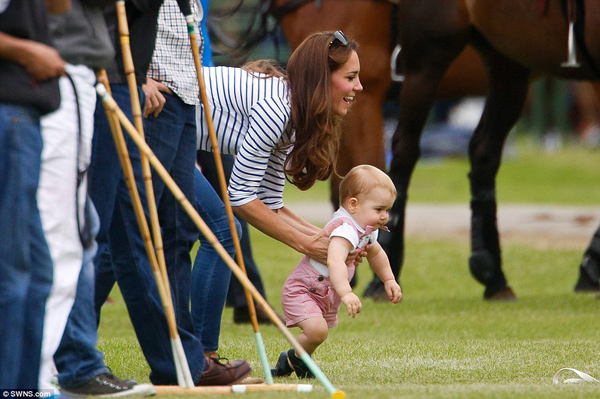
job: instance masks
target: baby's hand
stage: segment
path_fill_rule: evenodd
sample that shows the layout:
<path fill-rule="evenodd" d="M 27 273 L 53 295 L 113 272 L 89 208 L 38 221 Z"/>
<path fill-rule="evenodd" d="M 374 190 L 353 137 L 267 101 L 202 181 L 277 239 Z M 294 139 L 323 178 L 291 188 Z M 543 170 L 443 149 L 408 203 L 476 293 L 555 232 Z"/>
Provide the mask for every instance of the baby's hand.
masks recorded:
<path fill-rule="evenodd" d="M 385 290 L 391 302 L 396 303 L 397 303 L 402 300 L 402 295 L 401 288 L 398 283 L 394 280 L 388 280 L 384 282 L 384 284 Z"/>
<path fill-rule="evenodd" d="M 348 311 L 348 315 L 355 319 L 357 314 L 362 310 L 362 305 L 357 295 L 355 295 L 352 291 L 341 298 L 342 302 L 346 305 Z"/>

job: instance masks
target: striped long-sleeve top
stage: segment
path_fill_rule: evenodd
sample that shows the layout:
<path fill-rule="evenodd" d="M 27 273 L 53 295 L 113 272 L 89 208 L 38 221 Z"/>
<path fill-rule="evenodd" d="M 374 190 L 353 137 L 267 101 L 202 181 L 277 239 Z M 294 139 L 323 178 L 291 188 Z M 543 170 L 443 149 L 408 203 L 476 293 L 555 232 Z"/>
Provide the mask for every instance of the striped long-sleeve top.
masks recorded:
<path fill-rule="evenodd" d="M 289 145 L 293 140 L 293 130 L 290 123 L 290 104 L 288 83 L 280 78 L 264 78 L 238 68 L 224 67 L 203 67 L 203 73 L 209 105 L 220 150 L 222 154 L 237 154 L 231 177 L 228 192 L 232 206 L 241 206 L 258 198 L 271 209 L 283 208 L 283 192 L 285 181 L 284 163 L 287 155 L 291 149 Z M 197 108 L 198 149 L 212 151 L 203 105 Z"/>

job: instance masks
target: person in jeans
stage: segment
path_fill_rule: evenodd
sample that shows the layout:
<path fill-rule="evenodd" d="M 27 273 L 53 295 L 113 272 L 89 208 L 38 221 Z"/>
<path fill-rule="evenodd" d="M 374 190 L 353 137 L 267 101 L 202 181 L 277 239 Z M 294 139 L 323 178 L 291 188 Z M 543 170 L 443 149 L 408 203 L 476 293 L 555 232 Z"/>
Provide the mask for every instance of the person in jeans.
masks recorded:
<path fill-rule="evenodd" d="M 139 344 L 150 367 L 150 381 L 156 385 L 177 385 L 177 377 L 164 310 L 140 233 L 105 113 L 101 103 L 96 106 L 91 163 L 89 173 L 89 194 L 98 211 L 101 226 L 97 236 L 98 252 L 94 258 L 95 284 L 91 284 L 88 272 L 83 268 L 76 299 L 63 339 L 54 359 L 59 371 L 59 384 L 68 388 L 69 393 L 84 393 L 95 387 L 96 378 L 106 370 L 101 354 L 90 345 L 81 345 L 79 340 L 94 341 L 101 308 L 117 280 L 127 307 Z M 143 97 L 141 86 L 146 80 L 146 73 L 153 54 L 158 14 L 163 0 L 136 0 L 126 3 L 131 45 L 139 94 Z M 225 365 L 205 359 L 202 344 L 194 335 L 192 329 L 178 319 L 178 330 L 194 382 L 201 385 L 224 385 L 233 383 L 241 378 L 235 362 Z M 133 120 L 129 88 L 128 88 L 120 49 L 115 8 L 111 7 L 105 11 L 106 22 L 112 35 L 111 39 L 117 53 L 113 62 L 107 70 L 113 97 L 125 114 Z M 145 186 L 142 176 L 139 150 L 125 133 L 125 138 L 135 177 L 135 181 L 147 214 Z M 130 381 L 120 381 L 113 395 L 119 397 L 119 392 L 129 391 Z M 93 302 L 96 312 L 87 310 Z M 79 296 L 80 290 L 87 294 Z"/>
<path fill-rule="evenodd" d="M 263 60 L 248 64 L 242 68 L 218 67 L 203 67 L 202 74 L 207 91 L 208 105 L 219 144 L 219 152 L 236 156 L 229 184 L 228 194 L 235 213 L 263 232 L 301 252 L 323 259 L 326 255 L 326 246 L 330 229 L 322 230 L 306 222 L 284 206 L 282 195 L 286 177 L 304 190 L 310 188 L 317 179 L 326 179 L 332 172 L 339 143 L 339 124 L 351 105 L 356 94 L 363 90 L 358 77 L 360 66 L 356 52 L 357 44 L 346 39 L 342 32 L 318 32 L 306 38 L 290 57 L 287 75 L 271 61 Z M 198 110 L 198 150 L 214 151 L 209 135 L 203 103 Z M 212 311 L 221 312 L 225 302 Z M 211 216 L 216 219 L 226 217 L 222 214 Z M 196 298 L 192 291 L 192 310 Z M 191 273 L 198 273 L 197 264 Z M 197 278 L 202 280 L 203 272 Z"/>
<path fill-rule="evenodd" d="M 37 389 L 38 385 L 45 306 L 52 284 L 52 263 L 48 246 L 45 239 L 36 197 L 41 165 L 41 156 L 43 144 L 40 125 L 40 117 L 58 108 L 60 101 L 57 77 L 65 74 L 65 62 L 54 48 L 50 47 L 46 4 L 49 11 L 66 12 L 70 2 L 57 0 L 45 2 L 41 0 L 7 0 L 0 2 L 0 237 L 0 373 L 0 387 L 7 389 Z"/>
<path fill-rule="evenodd" d="M 239 234 L 240 244 L 247 276 L 250 281 L 257 289 L 263 298 L 267 299 L 267 295 L 264 286 L 260 272 L 253 257 L 251 241 L 248 229 L 248 225 L 242 218 L 236 218 L 240 225 L 241 233 Z M 227 291 L 226 306 L 233 308 L 233 322 L 236 324 L 245 324 L 251 321 L 244 288 L 240 282 L 235 278 L 231 278 L 229 284 Z M 202 174 L 221 198 L 221 190 L 216 166 L 213 154 L 209 152 L 201 150 L 197 152 L 197 162 L 200 167 Z M 235 156 L 225 154 L 221 156 L 226 182 L 228 185 L 235 160 Z M 255 307 L 258 322 L 264 324 L 271 324 L 272 322 L 267 315 L 266 312 L 259 307 Z M 279 318 L 284 321 L 283 316 L 278 314 Z M 195 264 L 200 262 L 199 258 Z"/>

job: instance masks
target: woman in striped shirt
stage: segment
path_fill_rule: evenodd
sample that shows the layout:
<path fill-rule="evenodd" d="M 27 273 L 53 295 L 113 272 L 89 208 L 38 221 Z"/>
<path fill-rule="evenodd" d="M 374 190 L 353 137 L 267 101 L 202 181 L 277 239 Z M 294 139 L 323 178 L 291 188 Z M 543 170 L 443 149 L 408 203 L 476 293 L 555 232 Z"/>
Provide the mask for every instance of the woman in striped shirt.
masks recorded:
<path fill-rule="evenodd" d="M 334 171 L 340 139 L 340 123 L 353 102 L 356 94 L 363 90 L 359 79 L 360 63 L 356 52 L 357 43 L 347 39 L 341 31 L 315 33 L 306 38 L 293 53 L 288 62 L 286 75 L 274 62 L 265 60 L 251 63 L 242 68 L 216 67 L 204 67 L 203 72 L 209 105 L 221 153 L 237 155 L 231 176 L 229 191 L 230 200 L 236 214 L 264 233 L 311 257 L 326 261 L 330 229 L 325 231 L 309 223 L 284 206 L 282 196 L 286 178 L 303 191 L 312 187 L 317 180 L 326 180 Z M 212 151 L 204 110 L 198 108 L 198 149 Z"/>
<path fill-rule="evenodd" d="M 340 140 L 339 124 L 351 105 L 357 92 L 362 90 L 359 78 L 359 63 L 356 43 L 345 38 L 342 31 L 311 34 L 294 52 L 288 61 L 287 76 L 273 61 L 258 61 L 247 65 L 243 68 L 205 67 L 203 71 L 210 111 L 218 140 L 219 151 L 224 154 L 237 154 L 230 179 L 229 197 L 236 214 L 261 231 L 302 253 L 321 260 L 326 260 L 330 232 L 335 226 L 323 230 L 305 221 L 284 206 L 282 196 L 286 178 L 303 190 L 310 188 L 318 180 L 326 180 L 333 172 Z M 196 334 L 200 335 L 208 356 L 217 356 L 221 310 L 224 306 L 231 272 L 202 235 L 192 273 L 191 312 Z M 233 248 L 224 206 L 200 172 L 195 174 L 197 208 L 225 248 Z M 197 110 L 198 150 L 213 151 L 202 104 Z"/>

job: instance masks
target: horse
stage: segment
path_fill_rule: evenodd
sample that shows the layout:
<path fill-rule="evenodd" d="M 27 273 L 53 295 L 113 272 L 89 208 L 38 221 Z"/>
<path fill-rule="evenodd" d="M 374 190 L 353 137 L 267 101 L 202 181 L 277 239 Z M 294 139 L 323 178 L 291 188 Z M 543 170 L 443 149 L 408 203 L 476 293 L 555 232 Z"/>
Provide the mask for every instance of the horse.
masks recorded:
<path fill-rule="evenodd" d="M 398 278 L 403 263 L 405 207 L 410 178 L 420 154 L 419 141 L 426 119 L 435 100 L 473 95 L 488 95 L 486 109 L 469 145 L 472 220 L 471 251 L 469 267 L 474 277 L 485 285 L 484 299 L 506 301 L 517 299 L 502 271 L 500 243 L 496 223 L 495 178 L 500 164 L 502 149 L 508 132 L 520 114 L 533 72 L 564 77 L 587 79 L 595 78 L 591 65 L 585 63 L 578 69 L 557 67 L 566 55 L 566 19 L 561 13 L 558 0 L 507 0 L 495 2 L 494 6 L 471 0 L 448 0 L 443 2 L 427 0 L 398 0 L 393 3 L 381 0 L 261 0 L 261 7 L 277 19 L 291 48 L 295 48 L 308 34 L 316 30 L 341 30 L 359 42 L 360 75 L 364 90 L 346 118 L 337 170 L 341 176 L 357 164 L 368 163 L 385 170 L 383 143 L 383 104 L 391 88 L 390 57 L 396 41 L 392 32 L 396 32 L 402 49 L 400 58 L 404 79 L 400 92 L 400 121 L 392 139 L 393 157 L 389 172 L 398 190 L 398 198 L 392 210 L 390 220 L 391 233 L 381 233 L 380 241 Z M 500 25 L 493 14 L 486 14 L 481 9 L 499 10 L 503 7 L 511 9 L 523 27 L 502 40 L 503 28 L 517 26 L 514 20 Z M 523 65 L 509 58 L 515 53 L 534 53 L 541 48 L 551 48 L 552 52 Z M 377 300 L 386 298 L 379 280 L 374 277 L 364 294 Z M 509 50 L 508 55 L 496 50 L 484 35 L 487 29 L 501 37 L 496 40 Z M 338 205 L 338 177 L 331 178 L 331 200 L 334 207 Z M 478 19 L 472 21 L 470 10 L 477 10 Z M 529 37 L 537 41 L 533 44 L 520 44 Z M 502 21 L 516 17 L 506 12 Z M 519 51 L 512 49 L 512 42 L 518 43 Z M 484 25 L 480 32 L 478 23 Z"/>
<path fill-rule="evenodd" d="M 344 123 L 340 153 L 336 168 L 337 173 L 343 176 L 354 166 L 361 164 L 370 164 L 386 170 L 383 137 L 383 106 L 392 83 L 390 59 L 394 45 L 393 31 L 395 22 L 392 18 L 394 4 L 388 1 L 366 0 L 329 0 L 313 1 L 273 0 L 269 12 L 275 16 L 291 49 L 296 48 L 307 35 L 317 30 L 341 30 L 359 43 L 358 53 L 361 64 L 360 78 L 364 88 L 359 100 L 354 104 Z M 472 48 L 467 47 L 463 53 L 449 69 L 446 77 L 438 89 L 436 99 L 457 98 L 466 94 L 481 95 L 487 93 L 487 80 L 481 60 Z M 331 180 L 331 202 L 335 208 L 338 204 L 338 194 L 339 176 L 334 175 Z"/>
<path fill-rule="evenodd" d="M 563 78 L 594 81 L 600 78 L 598 63 L 600 59 L 600 9 L 597 2 L 577 0 L 496 0 L 492 2 L 483 0 L 401 0 L 398 6 L 398 40 L 402 47 L 401 62 L 405 77 L 400 95 L 401 117 L 392 139 L 392 161 L 388 172 L 398 189 L 398 199 L 393 207 L 392 232 L 387 249 L 396 252 L 392 256 L 401 257 L 406 197 L 411 175 L 419 156 L 419 139 L 435 96 L 435 92 L 451 62 L 470 44 L 477 49 L 488 71 L 489 91 L 483 113 L 469 144 L 471 207 L 471 251 L 469 266 L 472 275 L 485 286 L 484 298 L 491 300 L 512 300 L 516 298 L 502 270 L 500 242 L 496 221 L 497 211 L 496 180 L 505 141 L 509 132 L 519 117 L 525 101 L 530 80 L 535 73 Z"/>

